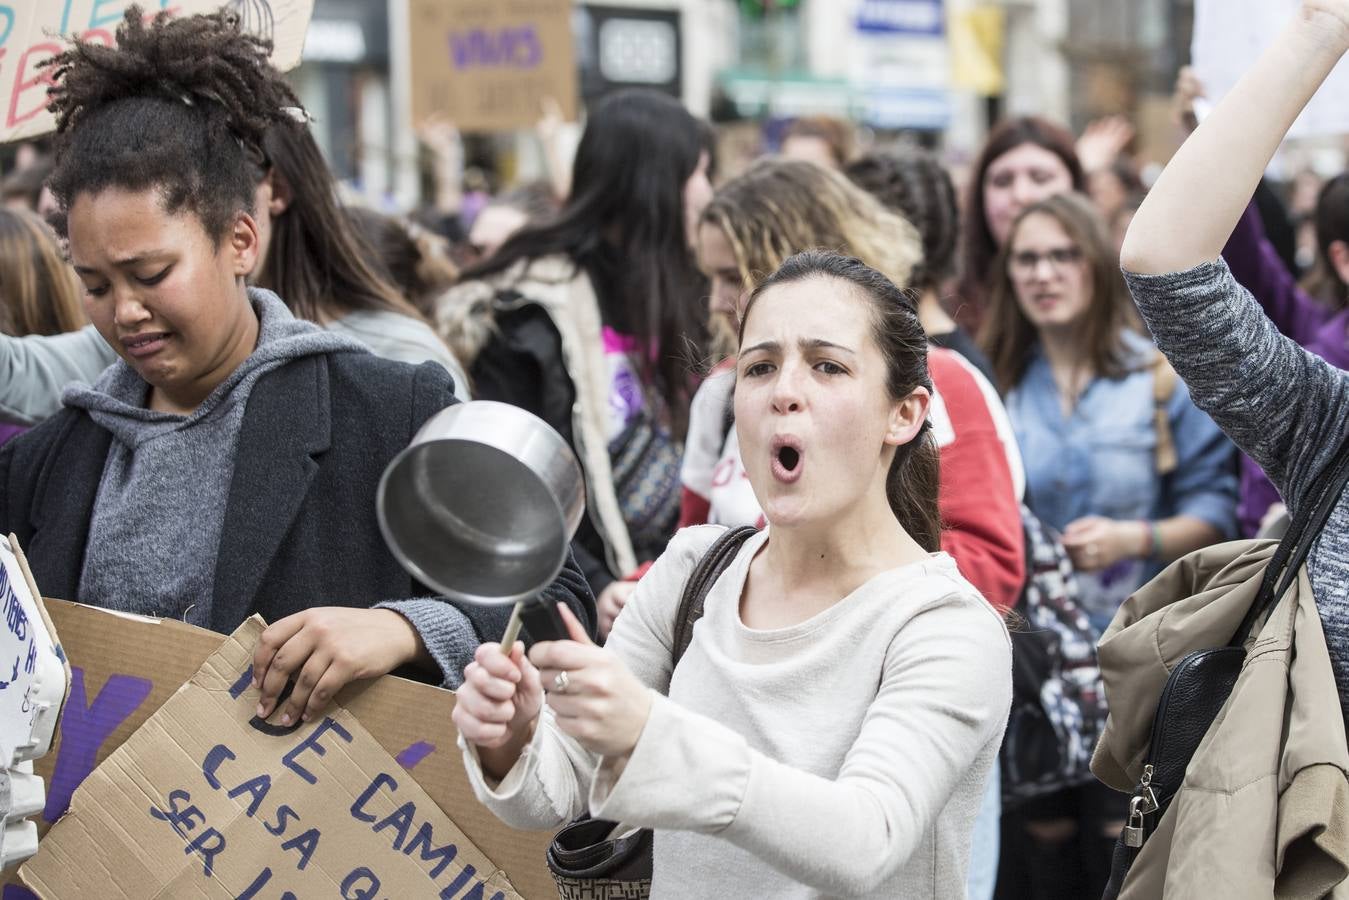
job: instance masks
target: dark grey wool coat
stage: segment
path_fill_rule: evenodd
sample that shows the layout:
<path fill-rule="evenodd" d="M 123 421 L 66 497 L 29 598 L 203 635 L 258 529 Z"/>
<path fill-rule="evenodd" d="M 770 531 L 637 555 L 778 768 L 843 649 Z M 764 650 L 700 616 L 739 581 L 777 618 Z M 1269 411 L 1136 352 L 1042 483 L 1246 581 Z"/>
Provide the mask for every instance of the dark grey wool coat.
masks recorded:
<path fill-rule="evenodd" d="M 342 352 L 301 358 L 263 376 L 251 391 L 241 428 L 215 571 L 211 627 L 227 634 L 254 612 L 270 622 L 313 606 L 369 607 L 382 601 L 431 596 L 433 592 L 414 581 L 389 552 L 377 523 L 375 497 L 382 472 L 429 417 L 454 402 L 452 379 L 441 366 L 429 362 L 416 367 L 361 353 Z M 0 533 L 16 535 L 30 562 L 36 582 L 46 596 L 76 600 L 93 507 L 112 436 L 84 412 L 68 408 L 0 449 Z M 567 604 L 592 633 L 596 621 L 593 596 L 572 559 L 544 596 Z M 500 640 L 510 608 L 461 605 L 480 641 Z M 463 657 L 465 648 L 428 648 L 438 657 Z"/>

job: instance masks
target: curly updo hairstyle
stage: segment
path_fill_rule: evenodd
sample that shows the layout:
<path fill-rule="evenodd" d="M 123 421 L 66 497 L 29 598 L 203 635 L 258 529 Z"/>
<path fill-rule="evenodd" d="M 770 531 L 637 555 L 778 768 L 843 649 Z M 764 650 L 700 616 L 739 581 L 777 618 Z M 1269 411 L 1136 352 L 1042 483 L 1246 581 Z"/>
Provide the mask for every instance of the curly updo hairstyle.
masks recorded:
<path fill-rule="evenodd" d="M 117 29 L 115 48 L 79 39 L 46 63 L 54 83 L 49 93 L 49 109 L 57 116 L 56 165 L 49 184 L 62 209 L 56 227 L 66 234 L 65 214 L 80 193 L 97 194 L 111 187 L 131 191 L 158 190 L 166 213 L 191 210 L 214 238 L 224 237 L 239 210 L 252 213 L 254 190 L 268 168 L 262 140 L 270 128 L 300 126 L 286 109 L 300 106 L 287 84 L 275 76 L 269 61 L 270 43 L 243 31 L 237 14 L 229 11 L 175 18 L 163 11 L 147 22 L 139 6 L 130 6 Z"/>

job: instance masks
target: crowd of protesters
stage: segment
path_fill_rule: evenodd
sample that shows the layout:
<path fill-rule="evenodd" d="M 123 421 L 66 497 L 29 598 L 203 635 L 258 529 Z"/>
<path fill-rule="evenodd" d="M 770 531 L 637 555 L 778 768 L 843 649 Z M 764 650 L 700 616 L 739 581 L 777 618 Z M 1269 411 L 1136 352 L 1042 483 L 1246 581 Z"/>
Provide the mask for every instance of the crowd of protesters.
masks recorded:
<path fill-rule="evenodd" d="M 1031 785 L 1009 761 L 1008 712 L 1052 676 L 1053 663 L 1019 657 L 1042 549 L 1058 555 L 1076 635 L 1088 656 L 1127 598 L 1177 558 L 1241 535 L 1279 532 L 1348 431 L 1349 174 L 1326 181 L 1313 207 L 1315 261 L 1302 279 L 1286 215 L 1260 175 L 1295 115 L 1349 44 L 1349 3 L 1306 0 L 1301 16 L 1202 126 L 1191 113 L 1202 86 L 1182 72 L 1176 99 L 1188 142 L 1150 191 L 1126 152 L 1133 130 L 1120 118 L 1094 123 L 1081 137 L 1035 116 L 998 122 L 960 185 L 930 150 L 861 146 L 848 122 L 814 117 L 791 124 L 775 153 L 720 178 L 715 132 L 668 95 L 626 90 L 592 104 L 571 167 L 465 204 L 457 134 L 444 122 L 426 127 L 437 209 L 414 220 L 344 203 L 297 98 L 232 15 L 144 18 L 129 9 L 113 47 L 74 42 L 49 64 L 58 133 L 0 185 L 0 530 L 17 535 L 46 594 L 125 611 L 178 618 L 228 633 L 254 613 L 270 622 L 254 653 L 260 715 L 288 724 L 317 715 L 345 683 L 399 669 L 459 692 L 454 718 L 473 790 L 507 824 L 554 829 L 584 813 L 655 829 L 653 896 L 1077 898 L 1102 896 L 1130 800 L 1078 769 Z M 534 412 L 570 442 L 585 474 L 586 513 L 549 598 L 561 604 L 570 639 L 499 650 L 506 612 L 439 599 L 400 567 L 379 536 L 374 497 L 383 469 L 436 411 L 469 398 L 504 401 Z M 1349 503 L 1341 501 L 1316 545 L 1310 569 L 1343 706 L 1349 710 L 1349 575 L 1342 557 Z M 688 648 L 675 645 L 683 584 L 710 547 L 738 526 L 753 527 L 710 592 Z M 1073 739 L 1094 743 L 1101 723 L 1082 715 Z"/>

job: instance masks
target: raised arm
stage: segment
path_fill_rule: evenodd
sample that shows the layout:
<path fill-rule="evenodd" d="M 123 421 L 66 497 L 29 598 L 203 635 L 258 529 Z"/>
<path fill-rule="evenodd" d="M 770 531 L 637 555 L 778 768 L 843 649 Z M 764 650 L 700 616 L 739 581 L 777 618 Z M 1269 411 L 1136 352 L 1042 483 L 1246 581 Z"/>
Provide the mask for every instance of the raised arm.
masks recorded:
<path fill-rule="evenodd" d="M 1253 66 L 1178 151 L 1134 217 L 1121 252 L 1123 268 L 1140 274 L 1161 274 L 1187 270 L 1218 257 L 1271 158 L 1298 115 L 1349 47 L 1349 3 L 1344 0 L 1304 0 L 1300 11 Z"/>
<path fill-rule="evenodd" d="M 1193 400 L 1265 471 L 1296 512 L 1306 490 L 1349 429 L 1349 376 L 1278 332 L 1248 291 L 1238 284 L 1219 255 L 1277 145 L 1314 92 L 1349 47 L 1349 0 L 1305 0 L 1300 12 L 1178 152 L 1133 221 L 1121 256 L 1132 294 L 1157 343 L 1188 386 Z"/>

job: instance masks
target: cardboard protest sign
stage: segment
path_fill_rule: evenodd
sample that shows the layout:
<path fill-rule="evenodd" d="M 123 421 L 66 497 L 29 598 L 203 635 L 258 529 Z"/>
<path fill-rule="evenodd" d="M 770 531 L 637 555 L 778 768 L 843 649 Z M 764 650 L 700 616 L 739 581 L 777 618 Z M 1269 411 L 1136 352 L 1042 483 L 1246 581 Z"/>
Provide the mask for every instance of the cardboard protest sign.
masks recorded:
<path fill-rule="evenodd" d="M 200 671 L 80 785 L 66 814 L 44 839 L 38 856 L 21 869 L 21 879 L 43 897 L 144 898 L 154 896 L 194 896 L 227 898 L 340 896 L 349 900 L 417 896 L 494 900 L 518 897 L 506 876 L 462 832 L 341 705 L 298 727 L 280 727 L 254 717 L 259 692 L 251 686 L 253 649 L 264 625 L 255 617 L 246 622 L 207 659 Z"/>
<path fill-rule="evenodd" d="M 179 622 L 126 615 L 51 599 L 45 602 L 70 660 L 74 680 L 54 749 L 36 764 L 49 786 L 44 826 L 57 821 L 70 805 L 72 794 L 97 766 L 109 758 L 221 647 L 224 636 Z M 505 872 L 519 894 L 531 900 L 556 899 L 557 893 L 544 861 L 549 832 L 519 832 L 506 827 L 477 802 L 467 782 L 450 717 L 455 698 L 452 692 L 390 676 L 352 684 L 338 696 L 338 702 L 399 766 L 385 772 L 398 781 L 400 796 L 413 778 L 470 842 Z M 2 900 L 32 900 L 33 895 L 11 871 Z M 275 880 L 258 896 L 270 898 L 283 896 Z M 346 792 L 349 805 L 368 781 Z M 404 896 L 435 895 L 428 882 L 418 892 Z M 240 762 L 229 761 L 220 767 L 222 777 Z M 45 838 L 36 862 L 52 849 Z M 186 842 L 181 842 L 173 858 L 185 855 Z M 326 747 L 334 738 L 327 733 L 320 738 Z M 274 847 L 295 834 L 275 838 Z M 148 819 L 149 824 L 166 827 L 161 820 Z M 391 888 L 379 896 L 399 896 Z M 392 825 L 379 835 L 392 835 Z"/>
<path fill-rule="evenodd" d="M 0 0 L 0 127 L 0 143 L 36 136 L 54 130 L 54 118 L 46 111 L 48 78 L 37 65 L 62 50 L 62 37 L 74 36 L 112 46 L 114 32 L 127 7 L 137 2 L 148 15 L 166 10 L 174 16 L 216 11 L 224 4 L 238 12 L 244 29 L 274 41 L 272 60 L 283 71 L 299 64 L 314 0 Z"/>
<path fill-rule="evenodd" d="M 542 116 L 544 98 L 554 98 L 568 122 L 577 118 L 578 77 L 571 26 L 571 0 L 409 0 L 413 124 L 420 124 L 432 113 L 444 115 L 462 131 L 491 131 L 533 126 Z"/>

